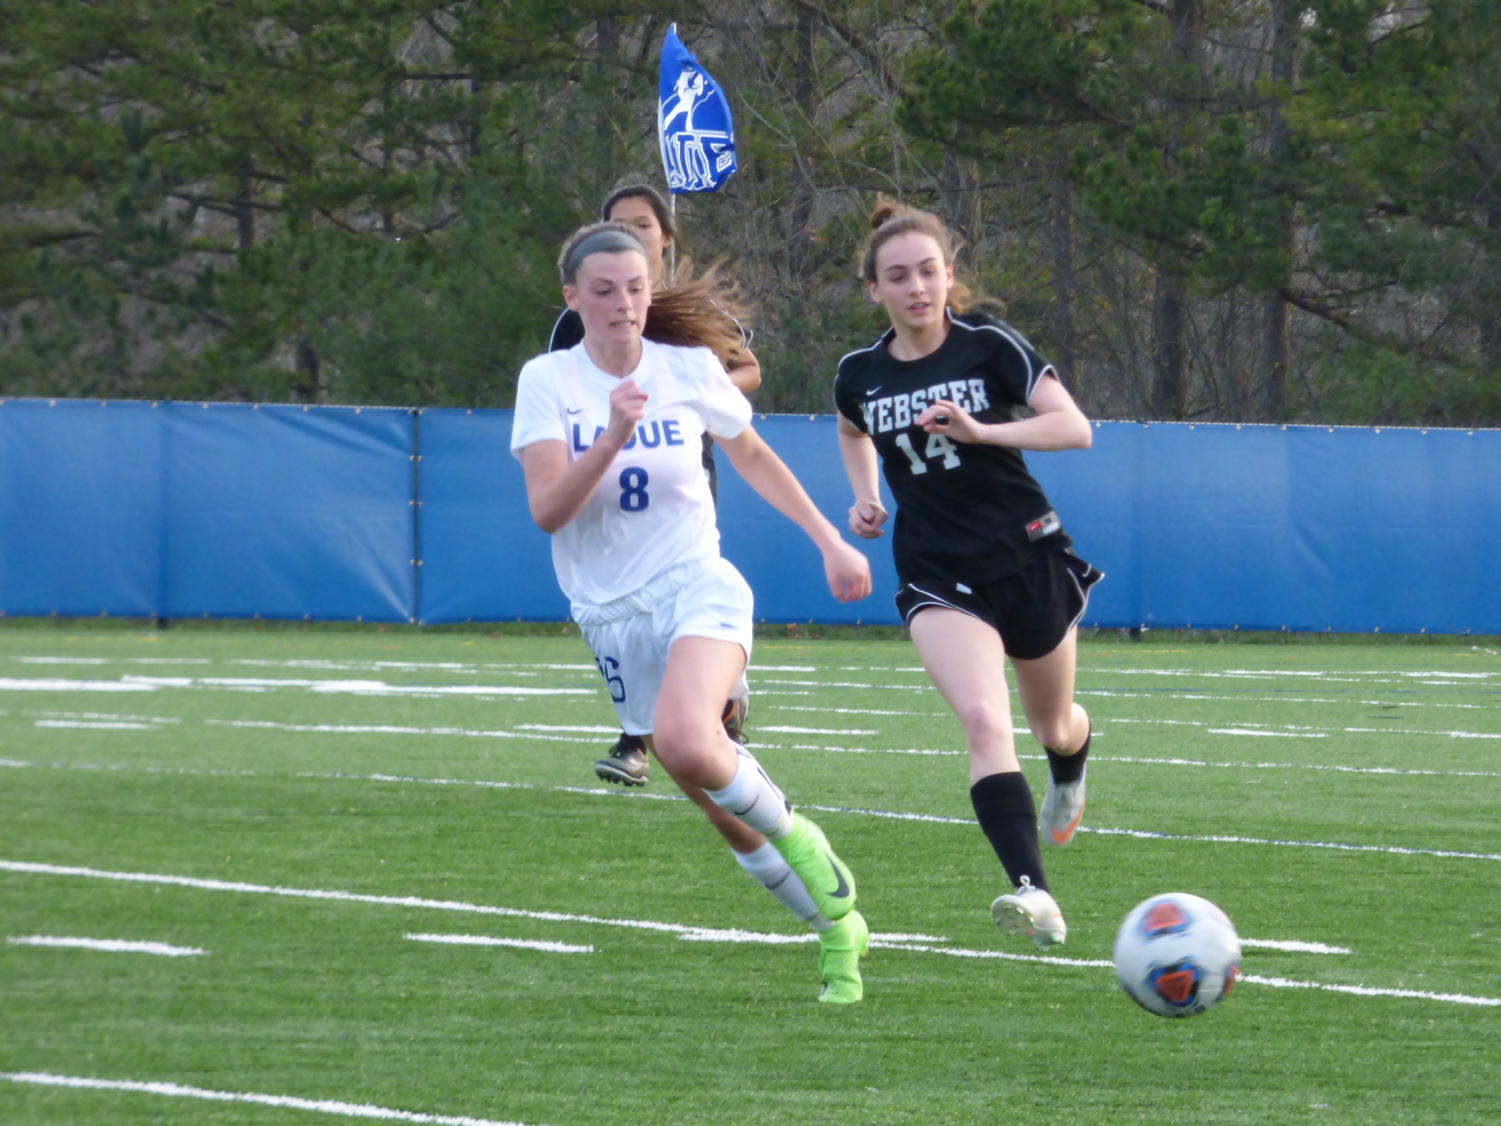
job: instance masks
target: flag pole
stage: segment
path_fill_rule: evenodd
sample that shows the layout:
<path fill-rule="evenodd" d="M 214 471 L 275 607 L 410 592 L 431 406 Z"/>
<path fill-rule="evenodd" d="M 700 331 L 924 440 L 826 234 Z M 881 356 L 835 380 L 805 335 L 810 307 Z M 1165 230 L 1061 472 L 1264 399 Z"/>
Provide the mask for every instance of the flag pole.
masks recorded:
<path fill-rule="evenodd" d="M 668 248 L 668 256 L 667 273 L 665 281 L 669 285 L 675 282 L 676 254 L 678 238 L 676 233 L 678 229 L 676 214 L 676 193 L 668 190 L 668 207 L 674 233 L 672 240 Z M 672 21 L 669 26 L 668 35 L 676 37 L 676 22 Z"/>
<path fill-rule="evenodd" d="M 668 209 L 674 234 L 668 246 L 668 260 L 665 284 L 671 285 L 675 282 L 676 254 L 678 239 L 677 234 L 678 226 L 676 216 L 676 194 L 668 192 Z"/>

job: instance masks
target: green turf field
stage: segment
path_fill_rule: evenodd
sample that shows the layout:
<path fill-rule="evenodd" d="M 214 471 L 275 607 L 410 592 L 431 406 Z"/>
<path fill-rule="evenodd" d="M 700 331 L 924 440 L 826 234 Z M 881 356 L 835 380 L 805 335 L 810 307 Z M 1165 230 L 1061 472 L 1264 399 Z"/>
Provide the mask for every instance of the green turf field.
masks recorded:
<path fill-rule="evenodd" d="M 1088 813 L 1072 848 L 1045 854 L 1070 937 L 1056 957 L 996 932 L 987 915 L 1001 872 L 972 820 L 958 731 L 902 640 L 758 640 L 749 728 L 755 751 L 791 796 L 817 818 L 856 873 L 874 940 L 860 1006 L 817 1005 L 816 946 L 734 863 L 696 811 L 660 776 L 643 792 L 605 787 L 589 767 L 616 730 L 596 672 L 576 637 L 283 629 L 81 629 L 0 624 L 0 1122 L 8 1126 L 287 1124 L 351 1121 L 588 1126 L 608 1124 L 1485 1123 L 1501 1122 L 1501 656 L 1494 641 L 1427 644 L 1211 644 L 1167 638 L 1082 644 L 1079 697 L 1095 718 Z M 1137 1009 L 1117 987 L 1108 960 L 1117 923 L 1144 896 L 1190 890 L 1225 907 L 1245 941 L 1242 982 L 1222 1006 L 1193 1020 L 1165 1021 Z M 1046 766 L 1026 739 L 1023 763 L 1040 795 Z"/>

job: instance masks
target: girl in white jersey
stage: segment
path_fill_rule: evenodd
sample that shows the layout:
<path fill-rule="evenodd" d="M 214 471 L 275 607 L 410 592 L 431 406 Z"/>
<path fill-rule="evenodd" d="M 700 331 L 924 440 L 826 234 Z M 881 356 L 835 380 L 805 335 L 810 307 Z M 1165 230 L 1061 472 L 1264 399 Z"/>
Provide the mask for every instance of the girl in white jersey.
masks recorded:
<path fill-rule="evenodd" d="M 600 206 L 600 220 L 622 223 L 631 228 L 646 251 L 650 278 L 654 293 L 666 285 L 666 253 L 678 244 L 678 232 L 672 208 L 657 190 L 640 179 L 627 179 L 613 189 Z M 709 341 L 736 387 L 748 396 L 761 385 L 760 364 L 750 349 L 749 336 L 730 305 L 723 313 L 738 332 L 714 332 Z M 651 769 L 644 739 L 622 730 L 617 740 L 594 765 L 596 777 L 628 786 L 645 786 Z M 577 312 L 565 307 L 552 328 L 547 351 L 565 350 L 581 342 L 584 328 Z M 730 736 L 737 743 L 744 742 L 743 725 L 748 707 L 749 687 L 743 681 L 737 684 L 733 698 L 727 701 L 721 718 Z M 715 488 L 716 467 L 712 453 L 712 441 L 704 437 L 703 458 L 712 496 Z"/>
<path fill-rule="evenodd" d="M 1089 447 L 1092 429 L 1055 372 L 1018 332 L 991 317 L 962 313 L 966 291 L 955 281 L 951 236 L 937 216 L 882 200 L 873 214 L 862 269 L 871 299 L 885 308 L 892 326 L 876 343 L 842 358 L 835 384 L 841 454 L 855 495 L 849 524 L 857 536 L 879 537 L 887 517 L 878 489 L 878 459 L 897 504 L 893 550 L 899 581 L 898 604 L 930 679 L 963 725 L 968 752 L 970 793 L 979 824 L 1016 890 L 995 898 L 991 916 L 1002 928 L 1030 935 L 1040 948 L 1063 943 L 1067 928 L 1042 870 L 1035 803 L 1016 756 L 1004 665 L 1009 656 L 1029 726 L 1048 754 L 1049 779 L 1041 816 L 1044 839 L 1059 847 L 1070 843 L 1083 813 L 1090 718 L 1074 698 L 1076 629 L 1098 571 L 1075 555 L 1061 522 L 1023 460 L 1022 451 Z"/>
<path fill-rule="evenodd" d="M 794 811 L 754 758 L 727 736 L 720 721 L 722 703 L 745 668 L 752 645 L 752 597 L 734 566 L 720 557 L 714 510 L 701 460 L 702 434 L 711 434 L 746 483 L 802 529 L 820 551 L 830 592 L 842 602 L 865 597 L 871 585 L 868 563 L 820 514 L 792 474 L 750 426 L 751 408 L 709 348 L 689 346 L 696 322 L 691 304 L 670 293 L 658 298 L 659 316 L 647 319 L 654 302 L 645 251 L 629 227 L 603 222 L 584 228 L 566 242 L 559 263 L 564 298 L 584 324 L 581 344 L 529 360 L 519 378 L 511 449 L 521 462 L 532 517 L 553 539 L 554 568 L 627 732 L 648 737 L 657 760 L 694 800 L 732 815 L 738 836 L 720 826 L 743 865 L 819 934 L 823 1002 L 849 1003 L 864 995 L 857 961 L 868 945 L 868 931 L 855 906 L 854 878 L 813 822 Z M 673 344 L 643 338 L 643 330 Z"/>

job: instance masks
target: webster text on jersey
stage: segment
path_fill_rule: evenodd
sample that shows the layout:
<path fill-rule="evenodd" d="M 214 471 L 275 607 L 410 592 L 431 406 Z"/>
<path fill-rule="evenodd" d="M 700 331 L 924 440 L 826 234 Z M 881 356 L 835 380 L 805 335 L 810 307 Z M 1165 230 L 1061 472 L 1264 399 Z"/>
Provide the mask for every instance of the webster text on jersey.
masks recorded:
<path fill-rule="evenodd" d="M 881 389 L 877 387 L 866 392 L 867 398 L 860 405 L 867 433 L 873 434 L 905 429 L 932 403 L 947 399 L 972 416 L 989 407 L 989 399 L 984 382 L 980 378 L 942 382 L 912 391 L 877 397 Z"/>

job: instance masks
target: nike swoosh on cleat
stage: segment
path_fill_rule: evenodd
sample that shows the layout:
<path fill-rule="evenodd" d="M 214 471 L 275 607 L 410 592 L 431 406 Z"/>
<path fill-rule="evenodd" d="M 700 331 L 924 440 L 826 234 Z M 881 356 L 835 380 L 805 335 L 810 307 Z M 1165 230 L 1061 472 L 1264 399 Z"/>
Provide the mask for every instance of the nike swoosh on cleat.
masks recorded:
<path fill-rule="evenodd" d="M 833 898 L 845 898 L 849 896 L 850 888 L 831 856 L 825 855 L 829 861 L 831 869 L 835 875 L 837 883 L 835 889 L 829 893 Z"/>
<path fill-rule="evenodd" d="M 1053 842 L 1058 845 L 1066 844 L 1071 840 L 1081 821 L 1083 810 L 1062 830 L 1052 830 Z"/>

